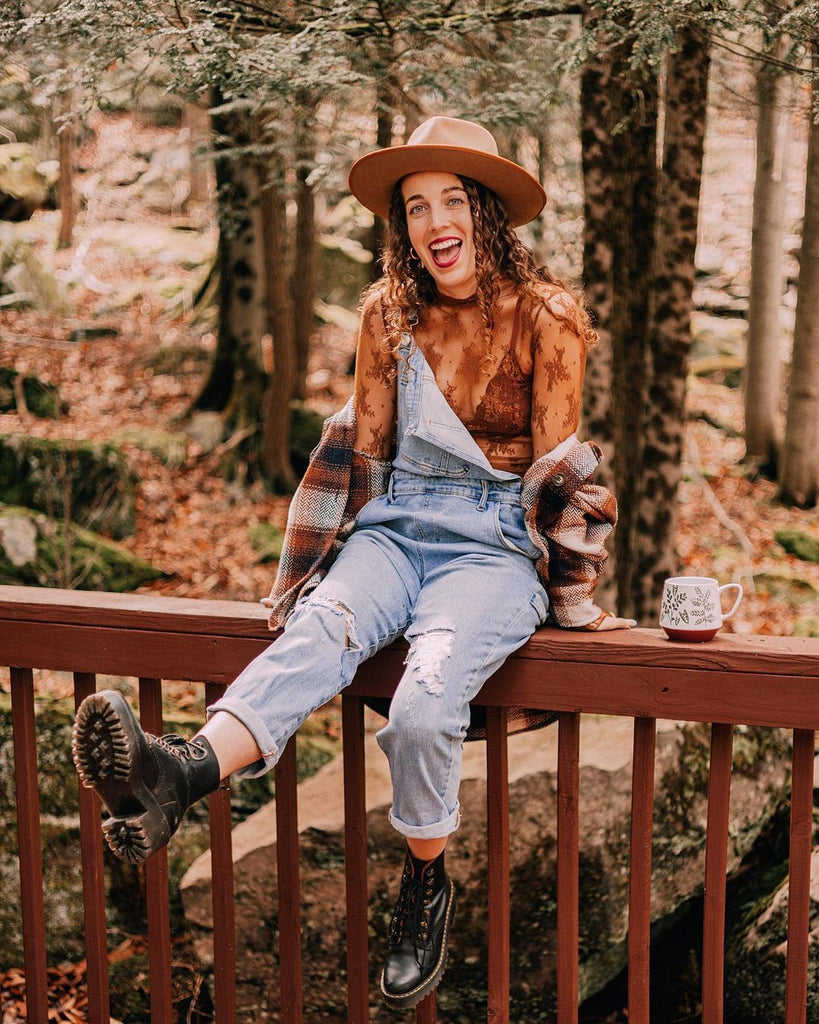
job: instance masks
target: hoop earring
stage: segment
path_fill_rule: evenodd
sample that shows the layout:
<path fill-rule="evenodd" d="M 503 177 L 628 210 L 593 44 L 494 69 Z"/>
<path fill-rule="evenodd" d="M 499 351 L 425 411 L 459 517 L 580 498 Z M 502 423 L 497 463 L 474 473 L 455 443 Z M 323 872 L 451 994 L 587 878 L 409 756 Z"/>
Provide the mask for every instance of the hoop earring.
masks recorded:
<path fill-rule="evenodd" d="M 410 250 L 409 261 L 411 264 L 415 264 L 420 267 L 423 267 L 423 263 L 415 250 L 411 245 Z"/>

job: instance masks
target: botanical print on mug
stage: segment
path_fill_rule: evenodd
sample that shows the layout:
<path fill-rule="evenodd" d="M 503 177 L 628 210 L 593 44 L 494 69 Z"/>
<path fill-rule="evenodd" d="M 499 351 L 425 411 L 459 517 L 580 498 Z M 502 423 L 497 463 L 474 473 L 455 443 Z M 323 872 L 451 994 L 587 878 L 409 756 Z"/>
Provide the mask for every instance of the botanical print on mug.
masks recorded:
<path fill-rule="evenodd" d="M 686 625 L 695 627 L 712 622 L 715 617 L 720 617 L 720 610 L 715 606 L 713 591 L 706 587 L 696 586 L 690 600 L 682 589 L 672 586 L 667 586 L 664 593 L 661 611 L 661 619 L 672 626 Z"/>

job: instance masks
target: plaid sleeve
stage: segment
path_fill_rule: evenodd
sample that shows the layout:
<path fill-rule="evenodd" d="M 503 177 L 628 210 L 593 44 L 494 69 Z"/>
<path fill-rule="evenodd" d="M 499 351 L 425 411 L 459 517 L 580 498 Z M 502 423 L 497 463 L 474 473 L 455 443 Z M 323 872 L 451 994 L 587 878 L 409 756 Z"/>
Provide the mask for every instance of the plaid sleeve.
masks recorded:
<path fill-rule="evenodd" d="M 283 626 L 298 599 L 311 591 L 321 581 L 353 525 L 355 517 L 365 503 L 386 490 L 391 464 L 354 451 L 355 419 L 351 399 L 344 408 L 325 422 L 320 442 L 312 454 L 309 466 L 291 502 L 277 574 L 269 597 L 261 601 L 270 609 L 269 626 L 273 629 Z"/>
<path fill-rule="evenodd" d="M 601 450 L 591 442 L 582 443 L 573 435 L 554 450 L 536 461 L 524 476 L 522 493 L 527 529 L 532 539 L 541 551 L 536 567 L 549 595 L 551 614 L 559 626 L 571 628 L 587 625 L 600 615 L 601 609 L 593 602 L 593 592 L 607 558 L 605 543 L 618 519 L 615 497 L 606 489 L 590 482 L 602 458 Z"/>

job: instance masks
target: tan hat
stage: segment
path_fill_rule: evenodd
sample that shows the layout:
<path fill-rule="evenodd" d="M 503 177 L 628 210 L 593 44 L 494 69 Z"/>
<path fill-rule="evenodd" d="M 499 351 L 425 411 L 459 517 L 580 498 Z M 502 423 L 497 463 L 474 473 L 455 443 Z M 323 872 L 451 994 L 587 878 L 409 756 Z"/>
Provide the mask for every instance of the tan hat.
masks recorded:
<path fill-rule="evenodd" d="M 495 139 L 487 129 L 473 122 L 435 115 L 417 127 L 405 145 L 378 150 L 360 157 L 352 166 L 349 177 L 349 190 L 365 207 L 384 218 L 388 217 L 391 197 L 395 184 L 408 174 L 424 171 L 441 171 L 471 178 L 491 189 L 503 203 L 512 226 L 518 226 L 529 222 L 539 214 L 546 202 L 546 194 L 539 182 L 519 165 L 499 156 Z"/>

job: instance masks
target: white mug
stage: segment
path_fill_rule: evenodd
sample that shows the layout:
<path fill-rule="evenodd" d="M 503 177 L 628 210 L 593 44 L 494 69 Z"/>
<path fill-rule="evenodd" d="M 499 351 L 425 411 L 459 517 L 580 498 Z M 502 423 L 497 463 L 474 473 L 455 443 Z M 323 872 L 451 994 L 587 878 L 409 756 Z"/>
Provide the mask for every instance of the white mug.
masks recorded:
<path fill-rule="evenodd" d="M 743 587 L 737 583 L 731 583 L 720 586 L 715 578 L 683 576 L 669 578 L 664 583 L 660 619 L 660 625 L 670 639 L 692 642 L 703 642 L 713 639 L 722 624 L 736 612 L 743 598 Z M 722 613 L 720 597 L 723 592 L 732 588 L 738 592 L 734 604 L 727 613 Z"/>

